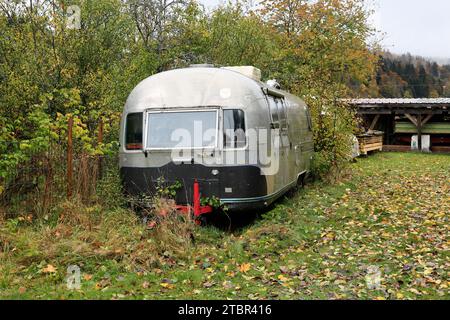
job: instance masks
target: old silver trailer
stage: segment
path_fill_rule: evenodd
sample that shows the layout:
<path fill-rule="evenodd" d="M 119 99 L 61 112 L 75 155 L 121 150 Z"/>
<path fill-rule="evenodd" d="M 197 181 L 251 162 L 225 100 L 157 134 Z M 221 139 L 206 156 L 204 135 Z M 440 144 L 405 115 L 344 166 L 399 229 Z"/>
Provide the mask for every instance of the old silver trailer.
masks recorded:
<path fill-rule="evenodd" d="M 126 103 L 122 118 L 120 136 L 120 168 L 125 192 L 132 195 L 153 194 L 161 183 L 169 185 L 178 181 L 183 186 L 176 194 L 176 203 L 186 205 L 194 203 L 195 180 L 202 197 L 216 197 L 231 210 L 259 209 L 269 205 L 303 180 L 309 171 L 313 152 L 311 118 L 306 104 L 297 97 L 260 81 L 257 69 L 250 67 L 228 68 L 202 67 L 198 66 L 159 73 L 143 80 L 131 93 Z"/>

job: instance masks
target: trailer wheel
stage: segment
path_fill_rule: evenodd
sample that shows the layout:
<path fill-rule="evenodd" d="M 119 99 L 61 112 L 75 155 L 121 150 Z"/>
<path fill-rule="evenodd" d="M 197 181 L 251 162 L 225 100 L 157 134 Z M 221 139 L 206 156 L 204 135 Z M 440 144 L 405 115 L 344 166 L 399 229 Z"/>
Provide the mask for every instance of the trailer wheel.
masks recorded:
<path fill-rule="evenodd" d="M 297 189 L 300 189 L 304 187 L 305 185 L 305 174 L 302 174 L 298 177 L 297 182 Z"/>

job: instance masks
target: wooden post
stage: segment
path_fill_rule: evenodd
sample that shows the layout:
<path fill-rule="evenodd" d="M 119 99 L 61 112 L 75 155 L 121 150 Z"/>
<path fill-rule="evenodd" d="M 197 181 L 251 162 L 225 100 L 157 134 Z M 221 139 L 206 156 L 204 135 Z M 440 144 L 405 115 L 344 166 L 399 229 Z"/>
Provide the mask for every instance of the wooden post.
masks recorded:
<path fill-rule="evenodd" d="M 89 177 L 91 173 L 90 171 L 89 173 L 89 159 L 88 155 L 83 152 L 82 151 L 81 157 L 79 160 L 79 166 L 77 172 L 77 184 L 78 188 L 77 190 L 77 194 L 82 196 L 81 197 L 83 203 L 87 203 L 90 197 L 90 184 Z M 95 180 L 95 175 L 91 175 L 92 180 Z"/>
<path fill-rule="evenodd" d="M 50 156 L 48 155 L 47 154 L 46 161 L 46 166 L 45 183 L 43 201 L 43 213 L 45 214 L 47 213 L 47 209 L 51 201 L 51 193 L 52 173 L 52 164 L 50 160 Z"/>
<path fill-rule="evenodd" d="M 418 127 L 417 118 L 416 118 L 410 114 L 407 114 L 406 112 L 405 116 L 416 126 L 416 128 Z"/>
<path fill-rule="evenodd" d="M 423 115 L 419 114 L 417 116 L 417 122 L 418 140 L 418 149 L 421 153 L 422 149 L 422 116 Z"/>
<path fill-rule="evenodd" d="M 429 114 L 421 123 L 422 123 L 422 127 L 426 124 L 427 124 L 429 120 L 433 117 L 433 114 Z"/>
<path fill-rule="evenodd" d="M 68 120 L 68 131 L 67 152 L 67 198 L 71 198 L 72 197 L 73 187 L 73 135 L 72 137 L 73 131 L 73 119 L 71 115 Z"/>
<path fill-rule="evenodd" d="M 393 113 L 388 117 L 387 124 L 387 128 L 389 129 L 385 130 L 388 132 L 387 138 L 386 140 L 388 145 L 392 145 L 394 144 L 395 134 L 396 121 L 395 118 L 395 113 Z"/>
<path fill-rule="evenodd" d="M 377 114 L 372 121 L 370 127 L 369 126 L 369 131 L 373 131 L 375 128 L 380 118 L 380 114 Z"/>
<path fill-rule="evenodd" d="M 103 135 L 104 127 L 103 120 L 104 119 L 100 118 L 98 132 L 98 146 L 102 144 L 103 140 Z M 102 174 L 102 155 L 99 155 L 98 158 L 98 177 L 101 178 Z"/>

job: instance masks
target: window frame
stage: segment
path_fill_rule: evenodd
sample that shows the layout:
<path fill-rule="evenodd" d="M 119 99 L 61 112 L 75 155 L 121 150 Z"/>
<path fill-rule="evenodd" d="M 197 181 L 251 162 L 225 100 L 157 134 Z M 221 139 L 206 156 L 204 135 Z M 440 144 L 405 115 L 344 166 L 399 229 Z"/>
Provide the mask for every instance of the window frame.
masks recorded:
<path fill-rule="evenodd" d="M 283 123 L 282 123 L 280 119 L 280 129 L 279 127 L 281 141 L 281 145 L 286 148 L 290 147 L 291 145 L 291 139 L 289 135 L 289 128 L 288 111 L 287 102 L 285 98 L 280 98 L 279 101 L 281 104 L 282 111 L 284 116 Z M 280 117 L 280 112 L 279 115 Z"/>
<path fill-rule="evenodd" d="M 144 131 L 145 115 L 143 111 L 131 111 L 127 113 L 126 112 L 124 119 L 123 143 L 123 150 L 127 153 L 141 153 L 144 149 Z M 142 114 L 142 148 L 140 149 L 128 149 L 127 147 L 127 143 L 128 117 L 130 114 Z"/>
<path fill-rule="evenodd" d="M 287 103 L 285 99 L 283 98 L 279 98 L 277 105 L 277 106 L 281 106 L 281 110 L 280 108 L 278 109 L 279 113 L 278 114 L 280 125 L 280 130 L 281 132 L 285 131 L 287 132 L 289 127 L 288 120 L 288 112 Z M 283 114 L 284 118 L 282 120 L 281 114 Z M 282 122 L 282 121 L 284 121 L 284 126 Z"/>
<path fill-rule="evenodd" d="M 231 108 L 223 108 L 222 111 L 222 119 L 221 130 L 222 136 L 221 134 L 222 144 L 222 150 L 225 151 L 229 151 L 244 150 L 248 149 L 249 142 L 248 139 L 247 131 L 248 127 L 247 118 L 247 113 L 241 108 L 235 108 L 229 107 Z M 225 119 L 224 112 L 228 110 L 238 110 L 243 112 L 244 118 L 244 123 L 245 141 L 245 145 L 241 147 L 226 147 L 225 144 L 225 138 L 224 140 L 225 130 L 224 124 Z"/>
<path fill-rule="evenodd" d="M 308 106 L 305 106 L 307 122 L 309 131 L 311 132 L 313 131 L 313 127 L 312 118 L 310 110 Z"/>
<path fill-rule="evenodd" d="M 279 98 L 270 95 L 266 95 L 267 98 L 269 113 L 271 123 L 271 127 L 272 125 L 274 129 L 280 129 L 281 127 L 281 125 L 279 117 L 278 104 L 276 99 L 278 99 Z M 273 114 L 272 109 L 273 111 L 272 105 L 274 105 L 276 110 L 277 118 L 276 122 L 275 120 L 274 122 Z M 277 124 L 277 126 L 273 126 L 276 124 Z"/>
<path fill-rule="evenodd" d="M 169 109 L 171 110 L 163 109 L 148 109 L 144 112 L 143 147 L 143 151 L 158 151 L 181 150 L 213 150 L 218 148 L 219 142 L 219 108 L 215 107 L 211 108 L 207 108 L 197 109 L 193 108 L 185 109 Z M 216 135 L 214 146 L 196 147 L 175 147 L 177 148 L 166 147 L 148 148 L 147 145 L 148 129 L 149 129 L 147 124 L 149 115 L 154 114 L 180 113 L 188 113 L 191 112 L 214 112 L 216 113 L 215 117 Z"/>

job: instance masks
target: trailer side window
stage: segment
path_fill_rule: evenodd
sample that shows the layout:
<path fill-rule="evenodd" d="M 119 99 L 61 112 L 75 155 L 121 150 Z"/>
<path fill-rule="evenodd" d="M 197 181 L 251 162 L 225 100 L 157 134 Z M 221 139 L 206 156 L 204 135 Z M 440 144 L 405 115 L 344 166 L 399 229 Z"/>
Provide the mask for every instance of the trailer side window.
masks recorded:
<path fill-rule="evenodd" d="M 269 96 L 268 98 L 269 106 L 272 122 L 274 124 L 275 128 L 279 128 L 279 119 L 278 112 L 277 99 L 273 97 Z"/>
<path fill-rule="evenodd" d="M 287 115 L 286 104 L 284 100 L 278 99 L 278 109 L 279 113 L 280 125 L 282 129 L 287 129 Z"/>
<path fill-rule="evenodd" d="M 143 146 L 142 142 L 143 138 L 143 113 L 131 113 L 127 115 L 125 128 L 126 132 L 125 137 L 125 146 L 127 150 L 140 150 Z"/>
<path fill-rule="evenodd" d="M 308 107 L 306 107 L 306 114 L 308 125 L 309 132 L 310 131 L 312 131 L 312 120 L 310 111 Z"/>
<path fill-rule="evenodd" d="M 224 110 L 224 123 L 223 127 L 224 131 L 224 148 L 240 148 L 245 147 L 246 143 L 245 124 L 245 120 L 244 113 L 242 110 L 235 109 L 231 110 Z"/>
<path fill-rule="evenodd" d="M 278 107 L 280 123 L 281 140 L 283 148 L 284 147 L 289 147 L 290 143 L 289 142 L 288 131 L 287 112 L 287 108 L 286 103 L 284 99 L 279 99 L 278 102 Z"/>

